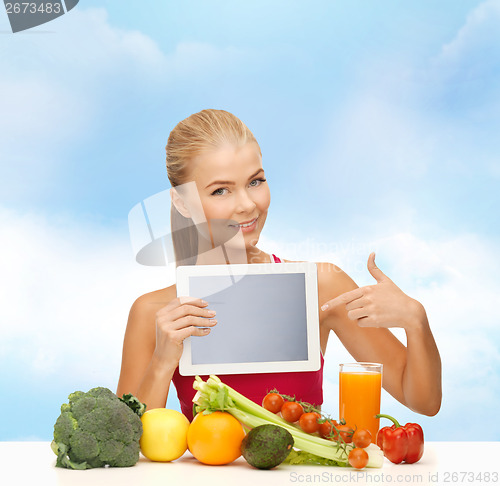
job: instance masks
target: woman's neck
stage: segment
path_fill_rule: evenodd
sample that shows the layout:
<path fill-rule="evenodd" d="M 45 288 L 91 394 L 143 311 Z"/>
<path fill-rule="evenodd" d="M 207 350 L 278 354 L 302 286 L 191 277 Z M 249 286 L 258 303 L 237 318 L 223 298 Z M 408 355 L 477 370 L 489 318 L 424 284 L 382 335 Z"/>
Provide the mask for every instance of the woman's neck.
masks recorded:
<path fill-rule="evenodd" d="M 211 243 L 206 240 L 200 239 L 198 247 L 198 255 L 196 263 L 198 265 L 242 264 L 265 263 L 270 263 L 270 255 L 262 251 L 254 246 L 246 247 L 243 240 L 236 243 L 232 240 L 225 244 L 219 245 L 214 248 Z"/>

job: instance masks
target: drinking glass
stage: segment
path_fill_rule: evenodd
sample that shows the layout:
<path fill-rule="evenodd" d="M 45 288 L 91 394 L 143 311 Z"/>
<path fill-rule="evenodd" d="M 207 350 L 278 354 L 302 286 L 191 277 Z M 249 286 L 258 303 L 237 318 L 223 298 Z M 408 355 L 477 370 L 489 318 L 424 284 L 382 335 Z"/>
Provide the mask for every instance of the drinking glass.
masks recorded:
<path fill-rule="evenodd" d="M 375 415 L 380 413 L 380 407 L 382 376 L 382 370 L 383 364 L 377 363 L 357 362 L 359 363 L 352 363 L 340 364 L 339 377 L 339 419 L 344 419 L 347 425 L 353 429 L 368 429 L 372 435 L 372 442 L 376 444 L 376 437 L 379 427 L 379 419 L 375 418 Z"/>

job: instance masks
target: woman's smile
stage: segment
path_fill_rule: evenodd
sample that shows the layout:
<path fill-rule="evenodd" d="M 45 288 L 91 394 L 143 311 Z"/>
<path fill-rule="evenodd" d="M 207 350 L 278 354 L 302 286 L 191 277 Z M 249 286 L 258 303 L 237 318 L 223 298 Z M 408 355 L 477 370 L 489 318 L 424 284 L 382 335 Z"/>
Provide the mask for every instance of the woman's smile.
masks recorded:
<path fill-rule="evenodd" d="M 247 233 L 252 231 L 256 229 L 258 217 L 257 217 L 252 220 L 251 220 L 237 224 L 231 224 L 229 225 L 230 227 L 241 228 L 242 232 Z"/>

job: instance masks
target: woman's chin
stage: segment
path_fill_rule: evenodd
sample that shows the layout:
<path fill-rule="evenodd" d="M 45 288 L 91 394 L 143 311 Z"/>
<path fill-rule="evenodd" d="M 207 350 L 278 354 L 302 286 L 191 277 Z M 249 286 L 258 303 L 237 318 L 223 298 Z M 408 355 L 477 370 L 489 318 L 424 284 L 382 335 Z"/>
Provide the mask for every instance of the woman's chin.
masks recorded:
<path fill-rule="evenodd" d="M 224 244 L 225 247 L 233 250 L 246 251 L 250 251 L 254 249 L 257 244 L 259 240 L 259 235 L 253 235 L 248 237 L 244 237 L 234 238 Z"/>

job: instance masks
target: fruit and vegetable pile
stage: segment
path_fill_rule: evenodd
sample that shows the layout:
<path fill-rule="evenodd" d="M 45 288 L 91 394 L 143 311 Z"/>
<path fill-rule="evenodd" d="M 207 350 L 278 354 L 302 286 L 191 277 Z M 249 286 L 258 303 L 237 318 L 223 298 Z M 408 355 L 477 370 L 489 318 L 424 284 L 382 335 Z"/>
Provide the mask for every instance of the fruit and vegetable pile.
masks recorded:
<path fill-rule="evenodd" d="M 213 375 L 205 382 L 196 376 L 193 386 L 197 391 L 193 400 L 197 414 L 193 422 L 195 423 L 200 414 L 207 416 L 216 410 L 230 414 L 247 429 L 252 430 L 268 425 L 281 428 L 289 434 L 288 441 L 268 440 L 255 445 L 251 434 L 243 446 L 243 456 L 248 462 L 249 450 L 254 456 L 256 448 L 263 465 L 267 464 L 268 456 L 279 452 L 285 456 L 280 461 L 290 464 L 316 464 L 338 466 L 352 466 L 357 468 L 370 467 L 381 467 L 383 463 L 383 455 L 379 447 L 371 443 L 371 437 L 367 437 L 368 431 L 357 431 L 356 442 L 353 442 L 355 432 L 333 420 L 323 417 L 320 412 L 310 405 L 297 401 L 291 397 L 272 392 L 264 397 L 263 408 L 225 384 L 217 377 Z M 269 468 L 261 465 L 258 460 L 249 463 L 261 469 Z M 289 446 L 290 437 L 293 447 Z M 277 462 L 271 468 L 281 463 Z M 285 449 L 288 454 L 283 454 Z M 190 447 L 191 452 L 196 455 Z"/>
<path fill-rule="evenodd" d="M 146 410 L 146 406 L 130 394 L 119 398 L 107 388 L 93 388 L 88 393 L 74 392 L 69 397 L 69 403 L 61 405 L 61 413 L 54 426 L 54 439 L 51 446 L 57 457 L 56 466 L 74 469 L 88 469 L 98 467 L 126 467 L 135 465 L 139 459 L 139 451 L 150 461 L 171 462 L 182 456 L 188 450 L 202 464 L 217 465 L 229 464 L 242 455 L 251 466 L 260 469 L 271 469 L 283 463 L 292 465 L 307 464 L 361 468 L 367 467 L 382 468 L 384 455 L 392 462 L 417 462 L 423 455 L 423 431 L 417 424 L 407 424 L 402 428 L 392 416 L 380 415 L 393 421 L 393 426 L 381 428 L 374 444 L 370 432 L 364 429 L 351 429 L 342 420 L 338 422 L 325 415 L 313 406 L 274 390 L 266 395 L 261 406 L 253 402 L 212 375 L 206 382 L 196 376 L 193 386 L 197 391 L 193 401 L 196 414 L 191 424 L 183 414 L 175 410 L 161 409 Z"/>

